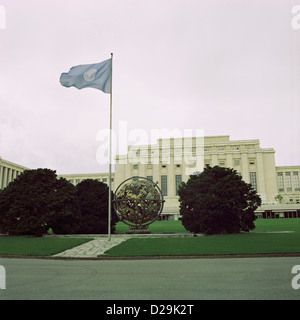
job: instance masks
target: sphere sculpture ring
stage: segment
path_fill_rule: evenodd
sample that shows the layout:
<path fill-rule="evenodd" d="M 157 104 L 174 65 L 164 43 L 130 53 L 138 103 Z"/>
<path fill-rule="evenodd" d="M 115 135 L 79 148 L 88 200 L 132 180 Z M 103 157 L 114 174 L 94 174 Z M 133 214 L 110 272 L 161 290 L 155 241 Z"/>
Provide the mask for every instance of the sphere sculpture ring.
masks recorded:
<path fill-rule="evenodd" d="M 162 211 L 164 202 L 162 193 L 159 187 L 152 180 L 142 177 L 135 176 L 124 181 L 120 184 L 115 193 L 113 202 L 115 211 L 117 214 L 120 220 L 129 226 L 131 231 L 137 232 L 138 231 L 145 231 L 149 225 L 159 218 Z"/>

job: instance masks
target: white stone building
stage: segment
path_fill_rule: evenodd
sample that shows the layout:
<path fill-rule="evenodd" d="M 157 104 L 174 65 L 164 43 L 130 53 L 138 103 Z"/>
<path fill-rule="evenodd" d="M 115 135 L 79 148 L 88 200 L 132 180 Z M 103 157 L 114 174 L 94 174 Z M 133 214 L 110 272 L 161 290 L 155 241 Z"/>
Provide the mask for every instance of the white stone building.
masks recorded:
<path fill-rule="evenodd" d="M 275 150 L 271 148 L 261 148 L 259 140 L 230 140 L 229 136 L 213 136 L 207 137 L 160 139 L 153 145 L 129 146 L 127 154 L 119 155 L 116 158 L 115 170 L 112 174 L 112 189 L 115 190 L 124 180 L 134 176 L 140 176 L 148 178 L 157 183 L 161 189 L 164 196 L 165 203 L 162 215 L 163 219 L 179 219 L 179 205 L 177 191 L 182 181 L 187 181 L 190 175 L 196 172 L 201 172 L 206 165 L 214 166 L 216 165 L 233 168 L 240 174 L 245 182 L 251 183 L 261 197 L 262 205 L 257 211 L 258 217 L 267 218 L 300 217 L 300 166 L 275 166 Z M 23 167 L 0 158 L 0 189 L 4 188 L 21 173 L 28 168 Z M 85 174 L 59 174 L 75 185 L 85 179 L 96 179 L 108 184 L 109 173 L 99 173 Z"/>

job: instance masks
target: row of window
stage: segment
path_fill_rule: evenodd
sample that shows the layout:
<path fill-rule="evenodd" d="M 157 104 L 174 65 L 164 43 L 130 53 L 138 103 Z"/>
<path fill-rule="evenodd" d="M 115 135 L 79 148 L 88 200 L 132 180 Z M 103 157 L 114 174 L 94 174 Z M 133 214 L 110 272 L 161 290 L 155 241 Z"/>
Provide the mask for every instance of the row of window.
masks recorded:
<path fill-rule="evenodd" d="M 226 161 L 224 160 L 220 160 L 218 164 L 219 166 L 224 167 L 226 166 Z M 234 167 L 236 167 L 240 166 L 240 161 L 241 160 L 237 159 L 235 160 L 234 161 Z M 249 165 L 255 165 L 255 160 L 253 159 L 249 159 Z M 211 161 L 204 161 L 204 165 L 207 166 L 211 166 Z M 138 170 L 139 169 L 139 165 L 137 164 L 133 164 L 133 168 L 134 170 Z M 152 165 L 150 164 L 148 164 L 147 169 L 152 169 Z M 180 164 L 176 164 L 176 167 L 181 167 L 181 165 Z M 162 165 L 162 168 L 166 168 L 166 165 Z"/>
<path fill-rule="evenodd" d="M 148 154 L 149 156 L 156 152 L 157 153 L 161 152 L 162 153 L 167 154 L 180 153 L 187 152 L 192 153 L 196 153 L 197 149 L 202 151 L 202 149 L 206 152 L 218 150 L 216 151 L 224 151 L 228 149 L 224 147 L 205 147 L 201 145 L 197 146 L 199 147 L 189 147 L 185 146 L 183 147 L 179 147 L 172 149 L 164 148 L 160 149 L 156 148 L 150 149 L 143 149 L 142 152 L 144 154 Z M 237 146 L 231 148 L 231 150 L 236 151 L 240 150 L 241 149 L 245 149 L 250 150 L 256 148 L 253 146 L 242 146 L 241 148 Z M 133 151 L 137 157 L 141 155 L 141 150 L 139 149 L 132 149 L 132 153 Z"/>
<path fill-rule="evenodd" d="M 138 170 L 139 166 L 138 164 L 133 164 L 133 170 Z M 162 164 L 161 167 L 162 168 L 166 168 L 167 166 L 166 164 Z M 147 168 L 147 169 L 151 169 L 153 168 L 152 165 L 148 165 Z M 179 168 L 182 166 L 179 164 L 174 165 L 178 168 Z"/>
<path fill-rule="evenodd" d="M 233 163 L 235 168 L 236 167 L 237 167 L 241 165 L 240 160 L 241 159 L 234 159 Z M 219 160 L 219 161 L 218 165 L 222 167 L 225 167 L 226 165 L 226 160 Z M 255 159 L 249 159 L 248 162 L 249 165 L 255 165 Z M 211 161 L 205 161 L 205 165 L 208 166 L 206 165 L 211 165 Z"/>
<path fill-rule="evenodd" d="M 161 175 L 161 189 L 163 196 L 167 196 L 168 194 L 168 190 L 167 175 Z M 175 185 L 176 195 L 178 195 L 179 186 L 181 185 L 182 181 L 182 175 L 175 175 Z M 152 181 L 153 181 L 153 176 L 147 176 L 147 180 L 148 179 Z"/>
<path fill-rule="evenodd" d="M 84 180 L 88 178 L 83 178 L 85 179 L 69 179 L 69 182 L 73 184 L 75 186 Z M 95 179 L 94 180 L 108 184 L 108 179 L 106 178 L 101 178 L 103 179 L 97 178 Z M 112 185 L 114 181 L 114 178 L 111 179 Z"/>
<path fill-rule="evenodd" d="M 214 150 L 220 151 L 229 150 L 231 149 L 228 149 L 224 147 L 211 148 L 209 147 L 204 147 L 204 151 L 216 151 Z M 241 148 L 237 146 L 233 147 L 232 146 L 231 150 L 238 151 L 238 150 L 242 149 L 246 149 L 248 150 L 256 148 L 253 146 L 242 146 Z"/>
<path fill-rule="evenodd" d="M 167 175 L 161 175 L 161 189 L 163 196 L 167 196 L 168 194 L 168 190 Z M 257 183 L 256 172 L 250 172 L 250 184 L 251 184 L 253 189 L 257 191 Z M 182 182 L 182 175 L 175 175 L 175 185 L 176 195 L 178 195 L 178 191 L 180 186 Z M 147 179 L 150 179 L 152 182 L 153 180 L 153 176 L 147 176 Z"/>
<path fill-rule="evenodd" d="M 299 179 L 299 175 L 297 171 L 293 171 L 295 172 L 279 172 L 277 173 L 278 185 L 278 191 L 283 193 L 286 188 L 286 192 L 292 192 L 294 187 L 294 191 L 300 191 Z"/>

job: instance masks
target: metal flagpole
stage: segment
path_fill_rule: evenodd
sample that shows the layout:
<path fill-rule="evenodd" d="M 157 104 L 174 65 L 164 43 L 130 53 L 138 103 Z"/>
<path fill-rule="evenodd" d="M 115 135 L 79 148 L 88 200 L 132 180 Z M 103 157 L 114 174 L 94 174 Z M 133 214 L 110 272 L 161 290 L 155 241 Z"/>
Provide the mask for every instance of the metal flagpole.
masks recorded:
<path fill-rule="evenodd" d="M 109 141 L 109 192 L 108 211 L 108 241 L 112 240 L 111 239 L 111 201 L 112 203 L 111 194 L 111 175 L 112 155 L 112 73 L 113 57 L 113 53 L 111 53 L 111 69 L 110 96 L 110 122 Z"/>

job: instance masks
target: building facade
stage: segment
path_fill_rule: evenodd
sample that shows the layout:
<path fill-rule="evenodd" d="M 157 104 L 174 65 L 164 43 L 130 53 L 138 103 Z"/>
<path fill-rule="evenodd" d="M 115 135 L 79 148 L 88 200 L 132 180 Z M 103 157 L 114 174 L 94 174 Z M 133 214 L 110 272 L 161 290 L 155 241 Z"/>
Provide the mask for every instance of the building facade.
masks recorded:
<path fill-rule="evenodd" d="M 163 219 L 177 220 L 179 216 L 179 204 L 178 189 L 181 183 L 187 181 L 192 174 L 201 172 L 206 165 L 234 168 L 246 183 L 250 183 L 260 196 L 262 200 L 262 206 L 255 211 L 259 218 L 277 218 L 300 217 L 300 166 L 275 166 L 275 150 L 271 148 L 261 148 L 259 140 L 230 140 L 230 136 L 213 136 L 206 137 L 159 139 L 155 145 L 139 145 L 129 146 L 126 154 L 116 156 L 115 169 L 112 175 L 112 189 L 116 190 L 123 181 L 134 176 L 145 177 L 157 183 L 163 194 L 165 203 L 162 215 Z M 15 178 L 27 168 L 12 163 L 0 158 L 0 189 L 4 188 Z M 86 179 L 95 179 L 108 184 L 109 180 L 108 173 L 94 174 L 62 174 L 58 177 L 63 177 L 75 185 Z"/>
<path fill-rule="evenodd" d="M 278 201 L 279 203 L 288 204 L 286 203 L 295 204 L 300 204 L 300 187 L 299 183 L 300 173 L 300 166 L 277 166 L 276 169 L 277 180 L 278 196 L 279 194 Z"/>
<path fill-rule="evenodd" d="M 63 177 L 75 186 L 84 180 L 88 179 L 92 179 L 108 184 L 109 182 L 109 174 L 107 173 L 93 173 L 91 174 L 68 174 L 58 175 L 58 177 Z M 111 184 L 113 191 L 114 189 L 114 175 L 113 173 L 111 180 Z"/>
<path fill-rule="evenodd" d="M 16 178 L 23 172 L 28 168 L 22 166 L 8 161 L 3 159 L 0 156 L 0 190 L 5 188 L 8 184 Z"/>
<path fill-rule="evenodd" d="M 259 212 L 270 212 L 270 208 L 264 206 L 277 205 L 277 211 L 295 202 L 296 206 L 287 208 L 300 215 L 300 207 L 299 203 L 300 191 L 299 186 L 300 166 L 290 167 L 275 167 L 275 150 L 271 148 L 261 148 L 259 140 L 230 140 L 229 136 L 213 136 L 211 137 L 162 139 L 158 140 L 156 145 L 129 146 L 127 155 L 117 155 L 115 171 L 115 185 L 117 186 L 124 180 L 133 176 L 143 176 L 155 181 L 161 189 L 165 200 L 165 204 L 162 216 L 167 219 L 178 219 L 179 215 L 178 188 L 182 181 L 186 182 L 191 174 L 201 172 L 206 165 L 234 168 L 246 183 L 250 183 L 260 196 L 263 204 Z M 265 217 L 260 213 L 258 217 Z"/>

